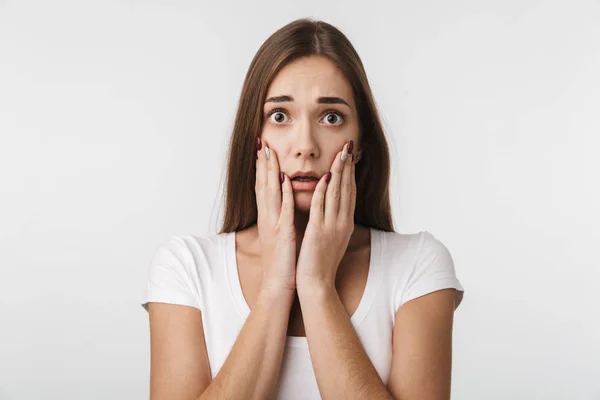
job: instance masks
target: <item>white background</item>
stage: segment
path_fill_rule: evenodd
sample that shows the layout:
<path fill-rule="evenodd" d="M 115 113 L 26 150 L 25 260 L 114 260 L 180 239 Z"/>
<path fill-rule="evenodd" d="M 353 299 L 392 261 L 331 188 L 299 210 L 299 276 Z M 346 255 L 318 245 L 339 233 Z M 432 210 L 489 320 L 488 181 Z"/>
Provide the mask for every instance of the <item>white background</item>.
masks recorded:
<path fill-rule="evenodd" d="M 397 232 L 430 231 L 450 249 L 466 294 L 454 320 L 453 399 L 600 399 L 600 264 L 598 260 L 600 216 L 600 139 L 600 3 L 596 1 L 483 1 L 331 2 L 268 2 L 118 1 L 60 1 L 0 1 L 0 399 L 148 399 L 149 359 L 148 315 L 141 306 L 148 265 L 157 245 L 173 235 L 215 233 L 219 225 L 226 150 L 244 75 L 258 47 L 274 30 L 299 17 L 312 16 L 334 24 L 350 38 L 364 62 L 389 139 L 393 164 L 391 190 Z"/>

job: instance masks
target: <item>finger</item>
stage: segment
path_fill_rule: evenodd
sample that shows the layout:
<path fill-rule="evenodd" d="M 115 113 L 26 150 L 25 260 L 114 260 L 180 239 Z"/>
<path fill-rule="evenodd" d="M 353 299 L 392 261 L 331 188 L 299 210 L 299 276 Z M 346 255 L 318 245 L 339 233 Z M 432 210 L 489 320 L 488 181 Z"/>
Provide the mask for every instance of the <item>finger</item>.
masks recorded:
<path fill-rule="evenodd" d="M 311 201 L 311 206 L 310 210 L 309 221 L 315 221 L 319 223 L 323 223 L 324 204 L 325 192 L 328 185 L 327 180 L 329 173 L 327 173 L 320 179 L 313 193 Z"/>
<path fill-rule="evenodd" d="M 268 211 L 275 222 L 279 219 L 281 208 L 282 196 L 281 189 L 280 172 L 278 160 L 276 152 L 273 149 L 269 148 L 267 143 L 264 143 L 265 149 L 264 148 L 265 156 L 269 158 L 266 160 L 267 168 L 267 191 L 266 195 Z"/>
<path fill-rule="evenodd" d="M 325 200 L 325 223 L 329 224 L 334 223 L 338 213 L 340 201 L 340 186 L 342 173 L 345 165 L 348 161 L 348 159 L 342 162 L 342 158 L 347 151 L 347 142 L 344 146 L 342 151 L 337 153 L 330 170 L 332 174 L 331 180 L 327 188 Z"/>
<path fill-rule="evenodd" d="M 258 138 L 257 143 L 257 149 L 260 145 L 260 150 L 257 150 L 256 171 L 255 189 L 257 202 L 258 216 L 262 218 L 266 215 L 266 208 L 267 204 L 266 200 L 267 180 L 267 165 L 263 149 L 265 144 Z"/>
<path fill-rule="evenodd" d="M 349 213 L 352 222 L 354 223 L 354 219 L 355 211 L 357 196 L 356 173 L 356 161 L 355 161 L 351 163 L 351 183 L 352 189 L 350 198 L 351 198 Z"/>
<path fill-rule="evenodd" d="M 353 196 L 352 187 L 352 170 L 353 164 L 351 160 L 352 155 L 349 155 L 344 165 L 341 178 L 340 187 L 340 198 L 338 214 L 337 218 L 344 216 L 349 216 L 350 214 L 351 197 Z"/>
<path fill-rule="evenodd" d="M 294 202 L 293 191 L 292 187 L 291 182 L 288 176 L 282 173 L 284 177 L 284 181 L 282 184 L 282 199 L 280 219 L 280 222 L 283 226 L 293 224 L 294 220 Z"/>

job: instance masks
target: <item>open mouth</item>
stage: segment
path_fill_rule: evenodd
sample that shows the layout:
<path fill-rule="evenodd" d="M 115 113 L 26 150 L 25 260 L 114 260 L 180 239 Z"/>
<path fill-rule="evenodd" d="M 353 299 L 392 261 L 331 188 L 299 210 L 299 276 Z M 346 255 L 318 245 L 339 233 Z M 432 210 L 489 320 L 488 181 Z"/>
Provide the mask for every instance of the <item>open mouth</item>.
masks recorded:
<path fill-rule="evenodd" d="M 296 177 L 291 180 L 293 181 L 307 182 L 312 181 L 318 181 L 318 179 L 314 177 Z"/>

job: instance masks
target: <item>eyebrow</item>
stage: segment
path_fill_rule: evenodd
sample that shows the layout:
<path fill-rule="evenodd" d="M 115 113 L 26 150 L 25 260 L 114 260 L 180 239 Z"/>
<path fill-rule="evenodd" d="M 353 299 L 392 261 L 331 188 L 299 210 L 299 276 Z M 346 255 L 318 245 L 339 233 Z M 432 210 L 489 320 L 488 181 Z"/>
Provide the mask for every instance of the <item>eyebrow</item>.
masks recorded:
<path fill-rule="evenodd" d="M 343 99 L 339 97 L 317 97 L 317 103 L 322 104 L 344 104 L 349 107 L 351 106 Z M 286 95 L 277 96 L 271 97 L 265 101 L 265 103 L 272 102 L 276 103 L 287 102 L 293 102 L 294 100 L 292 96 Z"/>

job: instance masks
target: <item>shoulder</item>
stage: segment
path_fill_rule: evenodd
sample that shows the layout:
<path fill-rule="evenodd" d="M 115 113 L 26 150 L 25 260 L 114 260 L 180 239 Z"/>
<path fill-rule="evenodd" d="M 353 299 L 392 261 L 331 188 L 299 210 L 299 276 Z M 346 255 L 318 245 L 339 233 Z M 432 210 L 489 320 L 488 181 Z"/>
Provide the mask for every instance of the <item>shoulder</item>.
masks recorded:
<path fill-rule="evenodd" d="M 165 251 L 170 252 L 176 255 L 185 255 L 199 250 L 206 251 L 217 249 L 227 245 L 227 233 L 222 234 L 192 234 L 172 235 L 158 244 L 156 249 L 159 251 Z"/>
<path fill-rule="evenodd" d="M 376 234 L 380 237 L 380 257 L 391 281 L 394 281 L 394 309 L 397 310 L 403 303 L 431 292 L 445 288 L 454 288 L 461 292 L 465 291 L 457 277 L 453 258 L 447 246 L 430 231 L 421 231 L 414 233 L 387 232 L 377 230 Z M 462 292 L 457 299 L 458 304 L 462 298 Z"/>
<path fill-rule="evenodd" d="M 400 253 L 407 254 L 417 257 L 434 253 L 446 257 L 450 255 L 449 251 L 445 244 L 441 241 L 429 231 L 421 231 L 413 233 L 404 233 L 393 231 L 390 232 L 374 229 L 374 233 L 379 239 L 380 246 L 384 252 L 399 255 Z"/>
<path fill-rule="evenodd" d="M 147 303 L 154 302 L 188 305 L 202 310 L 204 302 L 202 294 L 205 290 L 205 286 L 210 284 L 215 271 L 220 271 L 225 262 L 224 253 L 221 249 L 226 245 L 227 234 L 206 234 L 198 235 L 188 234 L 186 235 L 172 235 L 156 246 L 155 253 L 151 260 L 148 272 L 146 299 L 142 305 L 147 309 Z"/>
<path fill-rule="evenodd" d="M 421 231 L 419 234 L 415 264 L 414 268 L 417 272 L 420 270 L 424 272 L 427 270 L 432 270 L 451 275 L 455 274 L 454 260 L 447 246 L 438 238 L 428 231 Z"/>
<path fill-rule="evenodd" d="M 393 231 L 385 231 L 376 229 L 372 229 L 373 241 L 373 245 L 379 248 L 383 256 L 387 258 L 393 258 L 402 257 L 402 259 L 412 258 L 418 251 L 420 244 L 423 239 L 423 232 L 413 233 L 404 233 Z"/>
<path fill-rule="evenodd" d="M 216 267 L 221 264 L 223 257 L 226 252 L 229 237 L 227 233 L 221 234 L 194 234 L 172 235 L 158 244 L 155 249 L 151 264 L 151 268 L 158 268 L 162 269 L 166 268 L 192 271 Z"/>

